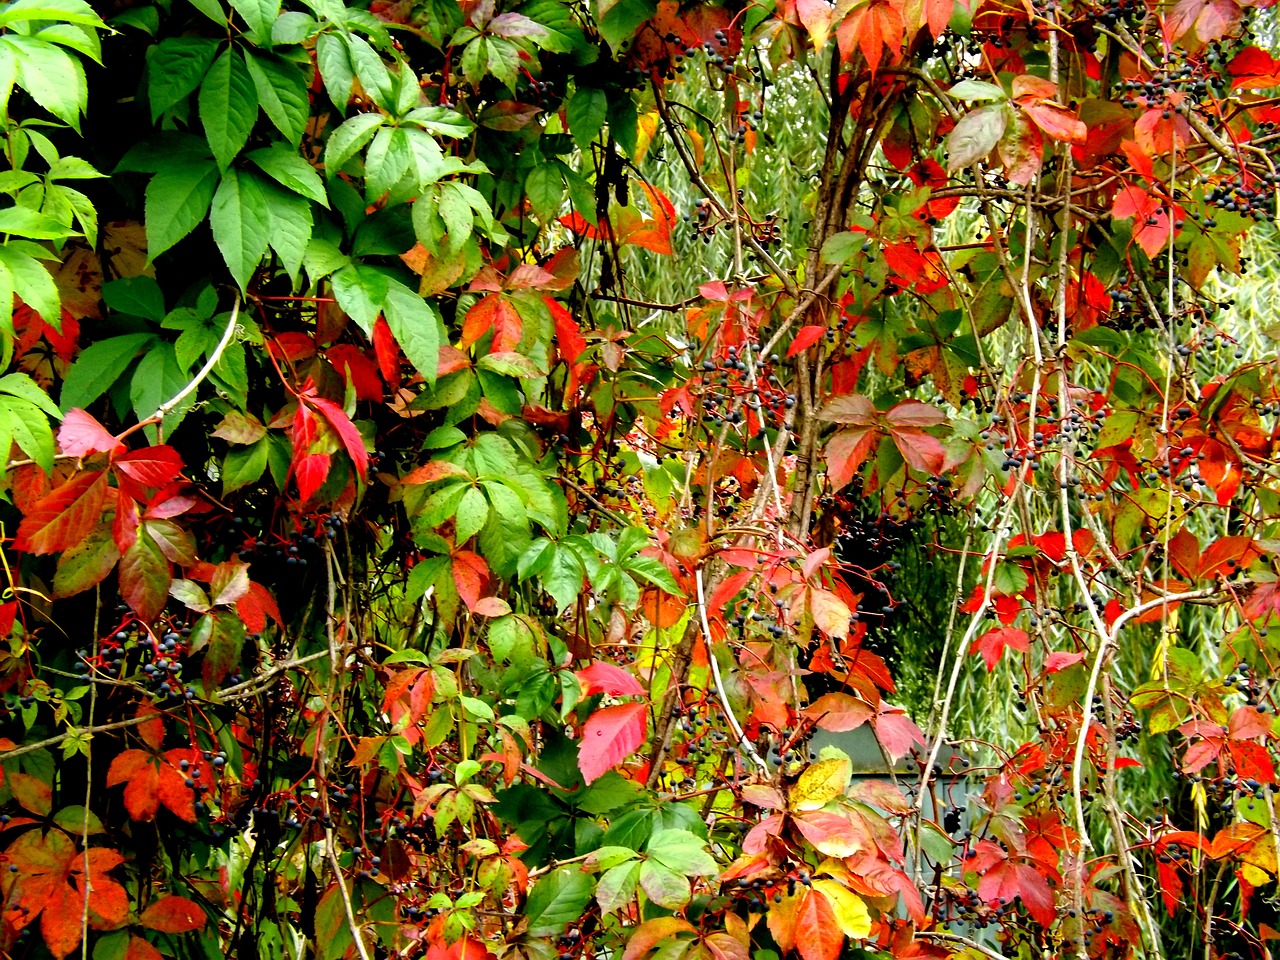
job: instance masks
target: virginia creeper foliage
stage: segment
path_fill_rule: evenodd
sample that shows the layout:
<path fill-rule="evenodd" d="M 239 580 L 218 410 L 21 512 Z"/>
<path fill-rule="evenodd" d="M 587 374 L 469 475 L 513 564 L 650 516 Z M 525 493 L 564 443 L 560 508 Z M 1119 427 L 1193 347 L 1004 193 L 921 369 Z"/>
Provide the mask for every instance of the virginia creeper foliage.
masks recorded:
<path fill-rule="evenodd" d="M 0 955 L 142 960 L 164 957 L 711 960 L 994 957 L 1268 957 L 1277 933 L 1276 662 L 1280 654 L 1280 356 L 1233 314 L 1227 293 L 1277 214 L 1280 63 L 1252 33 L 1268 3 L 1230 0 L 572 0 L 12 0 L 0 7 L 0 431 L 4 592 L 0 608 Z"/>

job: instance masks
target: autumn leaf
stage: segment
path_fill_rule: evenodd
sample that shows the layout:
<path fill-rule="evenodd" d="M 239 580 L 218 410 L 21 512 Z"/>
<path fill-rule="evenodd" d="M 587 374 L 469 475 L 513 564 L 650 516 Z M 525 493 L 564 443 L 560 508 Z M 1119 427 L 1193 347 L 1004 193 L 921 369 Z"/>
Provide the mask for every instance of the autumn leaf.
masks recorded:
<path fill-rule="evenodd" d="M 802 811 L 819 810 L 829 802 L 842 794 L 849 784 L 852 770 L 848 757 L 832 757 L 815 762 L 805 769 L 790 793 L 791 809 Z"/>
<path fill-rule="evenodd" d="M 834 732 L 844 732 L 858 728 L 876 713 L 875 706 L 862 699 L 848 694 L 836 692 L 823 695 L 804 710 L 805 715 L 814 721 L 818 727 Z"/>
<path fill-rule="evenodd" d="M 139 924 L 166 933 L 177 934 L 200 929 L 206 925 L 208 919 L 203 910 L 190 900 L 180 896 L 171 895 L 162 897 L 148 905 L 139 918 Z"/>
<path fill-rule="evenodd" d="M 831 902 L 824 894 L 809 887 L 801 898 L 795 914 L 795 943 L 802 960 L 837 960 L 843 944 L 844 935 Z"/>
<path fill-rule="evenodd" d="M 579 753 L 578 764 L 586 783 L 590 784 L 638 749 L 645 739 L 648 707 L 643 703 L 629 703 L 602 708 L 591 715 L 584 725 Z"/>
<path fill-rule="evenodd" d="M 76 408 L 67 412 L 57 435 L 60 450 L 64 455 L 82 458 L 90 456 L 95 453 L 111 453 L 123 449 L 123 445 L 93 417 L 83 410 Z"/>
<path fill-rule="evenodd" d="M 114 929 L 126 922 L 129 912 L 128 892 L 107 873 L 123 862 L 125 858 L 115 850 L 91 847 L 85 854 L 77 851 L 75 842 L 63 831 L 54 829 L 45 834 L 33 829 L 24 833 L 4 851 L 11 868 L 0 873 L 0 885 L 6 900 L 5 920 L 19 931 L 39 918 L 41 931 L 49 952 L 61 960 L 80 945 L 87 897 L 89 927 L 98 930 Z"/>
<path fill-rule="evenodd" d="M 973 641 L 969 653 L 981 653 L 989 671 L 993 671 L 1006 648 L 1010 648 L 1024 652 L 1029 649 L 1030 639 L 1025 631 L 1012 627 L 1001 627 L 987 631 Z"/>
<path fill-rule="evenodd" d="M 112 762 L 107 773 L 107 787 L 125 784 L 124 801 L 126 809 L 134 820 L 153 820 L 161 804 L 186 822 L 195 822 L 194 795 L 192 788 L 186 786 L 187 775 L 180 770 L 179 764 L 184 760 L 191 762 L 191 751 L 179 749 L 168 751 L 161 758 L 140 749 L 122 751 Z"/>
<path fill-rule="evenodd" d="M 85 539 L 101 517 L 108 490 L 106 473 L 101 470 L 78 474 L 39 500 L 24 516 L 19 526 L 13 546 L 14 550 L 38 554 L 48 554 L 66 550 Z"/>
<path fill-rule="evenodd" d="M 601 693 L 616 696 L 644 696 L 645 690 L 631 673 L 620 667 L 597 660 L 575 673 L 583 688 L 583 697 Z"/>

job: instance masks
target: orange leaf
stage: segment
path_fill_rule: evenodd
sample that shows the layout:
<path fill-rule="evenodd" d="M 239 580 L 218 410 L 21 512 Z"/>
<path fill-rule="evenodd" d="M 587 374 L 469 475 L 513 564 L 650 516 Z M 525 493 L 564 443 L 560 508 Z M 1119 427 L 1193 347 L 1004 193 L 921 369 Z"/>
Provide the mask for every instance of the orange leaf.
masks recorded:
<path fill-rule="evenodd" d="M 843 943 L 843 935 L 831 905 L 824 895 L 814 890 L 808 889 L 800 904 L 796 916 L 796 947 L 803 960 L 837 960 Z"/>
<path fill-rule="evenodd" d="M 193 902 L 183 897 L 172 895 L 162 897 L 149 905 L 139 918 L 141 925 L 166 933 L 182 933 L 200 929 L 206 925 L 207 918 L 204 912 Z"/>
<path fill-rule="evenodd" d="M 164 960 L 163 955 L 152 945 L 147 941 L 131 934 L 128 947 L 122 960 Z"/>
<path fill-rule="evenodd" d="M 101 517 L 107 491 L 106 473 L 101 470 L 79 474 L 40 499 L 26 515 L 19 526 L 13 548 L 18 551 L 42 554 L 60 552 L 83 541 Z"/>

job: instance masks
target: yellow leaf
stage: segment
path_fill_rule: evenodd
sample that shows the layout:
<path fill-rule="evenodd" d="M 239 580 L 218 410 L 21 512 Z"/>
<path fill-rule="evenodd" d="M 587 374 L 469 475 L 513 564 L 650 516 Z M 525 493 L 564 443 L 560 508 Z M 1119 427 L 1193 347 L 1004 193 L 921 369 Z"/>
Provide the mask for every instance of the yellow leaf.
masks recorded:
<path fill-rule="evenodd" d="M 812 882 L 813 889 L 820 891 L 828 900 L 843 933 L 852 940 L 868 937 L 872 928 L 869 913 L 862 899 L 834 880 L 819 879 Z"/>
<path fill-rule="evenodd" d="M 844 791 L 850 782 L 851 774 L 851 762 L 846 758 L 828 758 L 810 765 L 804 772 L 791 792 L 791 805 L 794 810 L 809 811 L 820 809 Z"/>

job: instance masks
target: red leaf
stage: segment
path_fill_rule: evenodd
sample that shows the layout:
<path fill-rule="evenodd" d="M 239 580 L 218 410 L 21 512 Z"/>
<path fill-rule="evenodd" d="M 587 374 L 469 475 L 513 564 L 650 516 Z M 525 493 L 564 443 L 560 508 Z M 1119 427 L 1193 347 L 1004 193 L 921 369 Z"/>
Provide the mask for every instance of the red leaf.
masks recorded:
<path fill-rule="evenodd" d="M 933 436 L 917 430 L 893 430 L 892 436 L 896 446 L 906 462 L 913 468 L 921 472 L 936 476 L 941 473 L 945 462 L 945 450 L 941 442 Z"/>
<path fill-rule="evenodd" d="M 804 960 L 837 960 L 843 944 L 844 937 L 832 906 L 824 895 L 808 887 L 797 911 L 795 934 L 796 948 Z"/>
<path fill-rule="evenodd" d="M 805 716 L 811 718 L 820 728 L 834 732 L 843 732 L 858 728 L 876 714 L 873 705 L 862 699 L 843 693 L 836 692 L 823 695 L 804 711 Z"/>
<path fill-rule="evenodd" d="M 878 742 L 895 762 L 907 754 L 913 745 L 925 746 L 925 742 L 923 734 L 915 723 L 902 711 L 882 704 L 880 712 L 872 720 Z"/>
<path fill-rule="evenodd" d="M 84 457 L 97 452 L 110 453 L 124 448 L 122 444 L 113 436 L 94 418 L 83 410 L 76 408 L 67 413 L 58 432 L 59 448 L 63 454 L 76 457 Z"/>
<path fill-rule="evenodd" d="M 259 583 L 251 581 L 247 593 L 236 601 L 236 612 L 244 624 L 246 631 L 251 634 L 261 634 L 265 629 L 268 616 L 279 625 L 283 626 L 282 618 L 276 601 L 266 587 Z"/>
<path fill-rule="evenodd" d="M 800 328 L 787 351 L 787 357 L 793 357 L 814 344 L 825 334 L 826 326 L 809 325 Z"/>
<path fill-rule="evenodd" d="M 545 297 L 544 302 L 550 310 L 554 321 L 556 349 L 561 360 L 569 364 L 575 363 L 586 349 L 587 344 L 572 313 L 559 302 L 550 297 Z"/>
<path fill-rule="evenodd" d="M 453 556 L 452 572 L 459 595 L 467 606 L 468 610 L 474 612 L 476 604 L 482 596 L 489 579 L 489 569 L 487 563 L 478 555 L 469 551 L 460 551 Z"/>
<path fill-rule="evenodd" d="M 827 443 L 826 454 L 828 479 L 837 491 L 849 483 L 870 454 L 879 438 L 879 434 L 873 428 L 856 426 L 839 430 Z"/>
<path fill-rule="evenodd" d="M 591 665 L 575 673 L 583 687 L 583 697 L 599 693 L 603 693 L 613 696 L 644 696 L 645 690 L 631 673 L 620 667 L 600 661 L 594 661 Z"/>
<path fill-rule="evenodd" d="M 643 703 L 629 703 L 604 708 L 595 712 L 584 724 L 578 763 L 586 783 L 590 784 L 634 752 L 644 742 L 647 722 L 647 705 Z"/>
<path fill-rule="evenodd" d="M 325 350 L 325 357 L 335 369 L 341 373 L 354 390 L 357 400 L 378 402 L 383 398 L 383 385 L 378 365 L 353 344 L 338 344 Z"/>
<path fill-rule="evenodd" d="M 132 819 L 146 821 L 153 819 L 159 808 L 158 786 L 159 780 L 158 764 L 152 755 L 142 750 L 132 749 L 124 751 L 115 757 L 108 770 L 106 783 L 108 787 L 125 783 L 124 799 L 125 807 Z"/>
<path fill-rule="evenodd" d="M 152 929 L 171 934 L 184 933 L 203 928 L 207 922 L 206 914 L 193 902 L 183 897 L 172 895 L 162 897 L 149 905 L 139 918 L 139 923 Z"/>
<path fill-rule="evenodd" d="M 1072 112 L 1062 107 L 1043 103 L 1020 104 L 1024 112 L 1045 134 L 1056 140 L 1073 144 L 1084 144 L 1087 139 L 1088 130 L 1085 124 Z"/>
<path fill-rule="evenodd" d="M 328 476 L 330 464 L 330 455 L 321 453 L 304 455 L 296 462 L 295 473 L 301 501 L 305 502 L 309 500 L 324 483 Z"/>
<path fill-rule="evenodd" d="M 1045 672 L 1050 674 L 1062 671 L 1075 664 L 1084 661 L 1085 655 L 1081 653 L 1053 652 L 1047 657 L 1045 663 Z"/>
<path fill-rule="evenodd" d="M 361 480 L 367 480 L 368 470 L 368 457 L 363 438 L 359 431 L 341 407 L 329 400 L 315 396 L 308 401 L 319 410 L 337 434 L 343 446 L 356 468 Z"/>
<path fill-rule="evenodd" d="M 163 487 L 177 479 L 183 467 L 183 461 L 175 449 L 167 445 L 157 445 L 129 452 L 115 459 L 113 464 L 119 472 L 144 487 L 153 488 Z"/>
<path fill-rule="evenodd" d="M 374 325 L 372 338 L 379 369 L 384 380 L 394 388 L 400 385 L 400 357 L 398 345 L 390 328 L 383 316 L 379 315 Z"/>
<path fill-rule="evenodd" d="M 1029 648 L 1030 638 L 1024 631 L 1011 627 L 1002 627 L 988 631 L 976 639 L 971 646 L 970 653 L 981 653 L 989 671 L 993 671 L 1007 646 L 1025 653 Z"/>
<path fill-rule="evenodd" d="M 107 493 L 106 473 L 101 470 L 79 474 L 38 501 L 23 519 L 18 529 L 13 549 L 36 554 L 47 554 L 63 551 L 83 540 L 100 518 Z"/>

